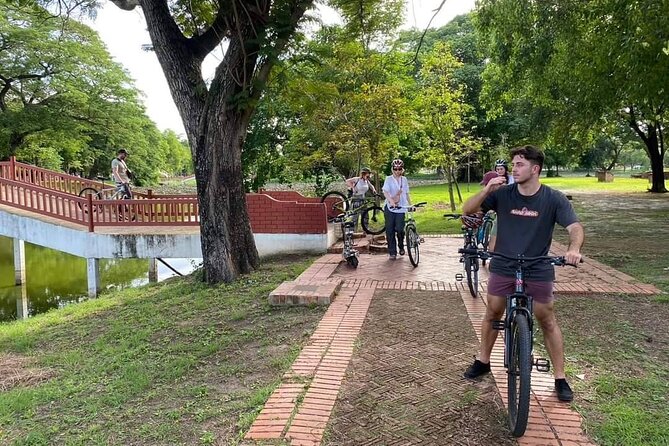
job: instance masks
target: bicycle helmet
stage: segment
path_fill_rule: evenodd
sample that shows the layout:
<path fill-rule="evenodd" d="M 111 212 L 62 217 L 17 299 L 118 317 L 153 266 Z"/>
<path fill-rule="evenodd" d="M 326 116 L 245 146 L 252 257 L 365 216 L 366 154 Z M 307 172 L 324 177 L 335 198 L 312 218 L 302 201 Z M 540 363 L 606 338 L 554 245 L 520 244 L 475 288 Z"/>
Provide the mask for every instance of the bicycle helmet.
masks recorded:
<path fill-rule="evenodd" d="M 502 159 L 497 159 L 495 163 L 495 167 L 499 167 L 501 166 L 507 169 L 508 169 L 507 162 L 506 160 Z"/>
<path fill-rule="evenodd" d="M 483 213 L 476 213 L 474 214 L 462 215 L 461 220 L 464 226 L 469 227 L 467 228 L 475 229 L 481 226 L 483 222 Z"/>
<path fill-rule="evenodd" d="M 400 168 L 404 168 L 404 162 L 400 159 L 394 159 L 391 164 L 391 166 L 393 169 Z"/>
<path fill-rule="evenodd" d="M 371 174 L 371 169 L 367 168 L 369 167 L 364 167 L 362 168 L 361 168 L 360 172 L 363 173 L 367 173 Z"/>

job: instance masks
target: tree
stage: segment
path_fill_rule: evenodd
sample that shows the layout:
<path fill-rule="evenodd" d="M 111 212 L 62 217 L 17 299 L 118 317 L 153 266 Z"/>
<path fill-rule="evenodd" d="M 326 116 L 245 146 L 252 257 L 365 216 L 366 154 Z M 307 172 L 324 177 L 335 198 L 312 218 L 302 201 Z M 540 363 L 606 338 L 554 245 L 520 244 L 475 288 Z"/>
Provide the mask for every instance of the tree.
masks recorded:
<path fill-rule="evenodd" d="M 356 173 L 364 165 L 379 173 L 401 150 L 400 141 L 413 124 L 411 108 L 408 101 L 408 91 L 412 90 L 406 59 L 403 55 L 393 51 L 366 50 L 363 44 L 354 40 L 340 27 L 331 27 L 322 30 L 315 38 L 306 45 L 304 51 L 294 55 L 291 66 L 287 68 L 289 80 L 283 92 L 284 101 L 294 113 L 293 125 L 289 128 L 286 151 L 294 162 L 307 172 L 323 171 L 323 167 L 334 166 L 339 174 L 348 177 Z"/>
<path fill-rule="evenodd" d="M 552 110 L 552 127 L 563 127 L 559 133 L 585 141 L 591 128 L 603 117 L 614 115 L 627 124 L 644 143 L 653 171 L 652 192 L 666 192 L 663 173 L 663 162 L 665 153 L 664 132 L 669 96 L 665 75 L 669 70 L 669 49 L 666 32 L 669 28 L 669 16 L 665 12 L 668 6 L 666 1 L 638 0 L 631 1 L 609 0 L 590 2 L 483 0 L 478 2 L 477 26 L 490 55 L 490 61 L 484 73 L 491 104 L 502 104 L 515 97 L 527 98 L 532 104 Z"/>
<path fill-rule="evenodd" d="M 426 165 L 444 170 L 448 179 L 451 209 L 455 211 L 455 202 L 453 187 L 456 177 L 455 172 L 457 165 L 463 158 L 468 157 L 480 146 L 480 142 L 470 136 L 466 126 L 472 108 L 464 102 L 464 88 L 454 77 L 455 70 L 462 66 L 451 53 L 450 47 L 446 44 L 440 42 L 435 45 L 432 51 L 424 57 L 419 75 L 419 92 L 416 98 L 416 107 L 428 138 L 427 143 L 423 151 Z"/>

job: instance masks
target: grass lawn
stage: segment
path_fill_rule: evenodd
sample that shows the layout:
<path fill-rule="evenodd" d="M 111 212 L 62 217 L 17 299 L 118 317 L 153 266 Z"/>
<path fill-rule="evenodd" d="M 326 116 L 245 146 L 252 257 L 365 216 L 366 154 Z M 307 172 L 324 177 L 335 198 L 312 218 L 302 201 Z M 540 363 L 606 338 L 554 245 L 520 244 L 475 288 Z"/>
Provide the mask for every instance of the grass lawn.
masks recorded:
<path fill-rule="evenodd" d="M 270 309 L 266 297 L 280 282 L 296 277 L 314 259 L 301 256 L 267 262 L 256 272 L 233 284 L 209 287 L 190 277 L 108 294 L 96 299 L 21 321 L 0 326 L 0 444 L 29 445 L 156 445 L 237 444 L 323 315 L 325 307 Z"/>

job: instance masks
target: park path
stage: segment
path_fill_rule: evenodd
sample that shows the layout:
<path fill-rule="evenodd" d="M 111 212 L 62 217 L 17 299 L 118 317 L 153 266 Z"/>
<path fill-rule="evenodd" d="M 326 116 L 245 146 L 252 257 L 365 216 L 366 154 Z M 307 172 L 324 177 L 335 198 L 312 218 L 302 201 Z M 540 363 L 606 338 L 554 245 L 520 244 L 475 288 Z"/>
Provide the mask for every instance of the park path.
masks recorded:
<path fill-rule="evenodd" d="M 430 433 L 435 438 L 449 438 L 453 441 L 431 441 L 423 437 L 398 437 L 396 442 L 379 439 L 370 441 L 354 438 L 338 442 L 342 427 L 335 426 L 334 438 L 323 438 L 326 431 L 333 428 L 333 416 L 346 402 L 337 399 L 356 386 L 356 371 L 347 370 L 358 352 L 357 343 L 363 327 L 375 327 L 369 321 L 373 299 L 380 299 L 387 290 L 406 294 L 407 300 L 427 292 L 436 299 L 446 299 L 455 295 L 461 299 L 461 306 L 450 305 L 451 311 L 466 313 L 474 331 L 480 340 L 480 322 L 485 310 L 485 298 L 473 299 L 460 281 L 453 279 L 462 269 L 457 252 L 462 240 L 458 237 L 427 237 L 421 248 L 421 264 L 414 269 L 406 256 L 390 262 L 386 255 L 361 254 L 359 267 L 354 270 L 342 263 L 340 254 L 327 254 L 318 259 L 293 282 L 282 284 L 284 292 L 289 293 L 292 286 L 297 294 L 312 293 L 319 296 L 319 288 L 337 286 L 338 293 L 311 338 L 264 406 L 245 438 L 247 444 L 277 444 L 282 441 L 292 445 L 349 444 L 468 444 L 453 437 L 453 428 L 433 426 Z M 582 430 L 580 415 L 567 404 L 560 403 L 555 396 L 552 375 L 534 372 L 532 378 L 531 414 L 526 435 L 516 440 L 519 445 L 555 445 L 568 446 L 592 444 Z M 586 257 L 584 264 L 577 269 L 557 268 L 556 288 L 557 295 L 610 293 L 655 294 L 660 290 Z M 500 398 L 506 408 L 506 373 L 503 367 L 503 348 L 501 342 L 497 342 L 492 354 L 492 375 Z M 459 351 L 444 348 L 443 359 L 451 362 L 454 357 L 471 357 L 477 349 L 464 342 Z M 403 344 L 406 350 L 396 353 L 405 357 L 424 354 L 415 344 Z M 478 444 L 502 444 L 502 438 L 479 439 Z M 458 377 L 457 385 L 452 386 L 453 392 L 461 392 L 467 382 Z M 564 246 L 554 242 L 551 251 L 556 254 L 564 253 Z M 486 274 L 482 268 L 481 293 L 485 296 Z M 411 318 L 404 318 L 406 333 L 412 332 Z M 369 408 L 363 405 L 357 408 L 360 417 L 365 417 Z M 444 308 L 426 308 L 426 312 L 449 311 Z M 421 326 L 423 338 L 431 337 Z M 354 412 L 347 415 L 348 420 L 357 418 Z M 440 329 L 433 324 L 433 335 Z M 388 368 L 380 373 L 392 373 Z"/>

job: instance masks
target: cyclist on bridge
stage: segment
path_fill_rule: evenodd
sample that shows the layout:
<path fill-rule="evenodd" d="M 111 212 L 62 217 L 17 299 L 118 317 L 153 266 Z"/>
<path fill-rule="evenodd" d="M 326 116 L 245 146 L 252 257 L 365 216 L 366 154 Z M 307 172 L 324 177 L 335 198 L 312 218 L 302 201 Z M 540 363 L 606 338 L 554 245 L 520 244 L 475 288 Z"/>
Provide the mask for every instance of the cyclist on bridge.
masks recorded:
<path fill-rule="evenodd" d="M 128 155 L 127 149 L 119 149 L 117 153 L 117 157 L 113 159 L 111 163 L 112 173 L 112 178 L 116 185 L 116 190 L 122 192 L 122 194 L 132 199 L 132 194 L 129 183 L 130 183 L 130 177 L 132 173 L 128 168 L 125 161 Z"/>
<path fill-rule="evenodd" d="M 567 263 L 578 264 L 581 259 L 580 249 L 584 241 L 584 231 L 570 203 L 565 195 L 540 183 L 539 178 L 544 163 L 544 153 L 536 147 L 527 145 L 512 149 L 512 172 L 516 183 L 505 188 L 506 179 L 503 175 L 492 178 L 482 191 L 470 198 L 463 206 L 463 213 L 470 214 L 492 210 L 497 212 L 498 230 L 496 251 L 509 256 L 547 256 L 550 247 L 555 223 L 565 227 L 569 234 L 569 246 L 565 256 Z M 554 311 L 553 298 L 554 267 L 549 264 L 538 263 L 526 269 L 526 292 L 533 297 L 535 315 L 542 328 L 548 352 L 553 364 L 557 396 L 560 401 L 571 401 L 574 395 L 565 377 L 563 339 Z M 515 288 L 515 262 L 509 262 L 499 258 L 493 258 L 490 267 L 486 313 L 481 326 L 481 346 L 479 356 L 463 375 L 471 380 L 490 372 L 490 355 L 498 333 L 492 326 L 492 321 L 502 319 L 506 303 L 505 296 L 513 293 Z"/>

